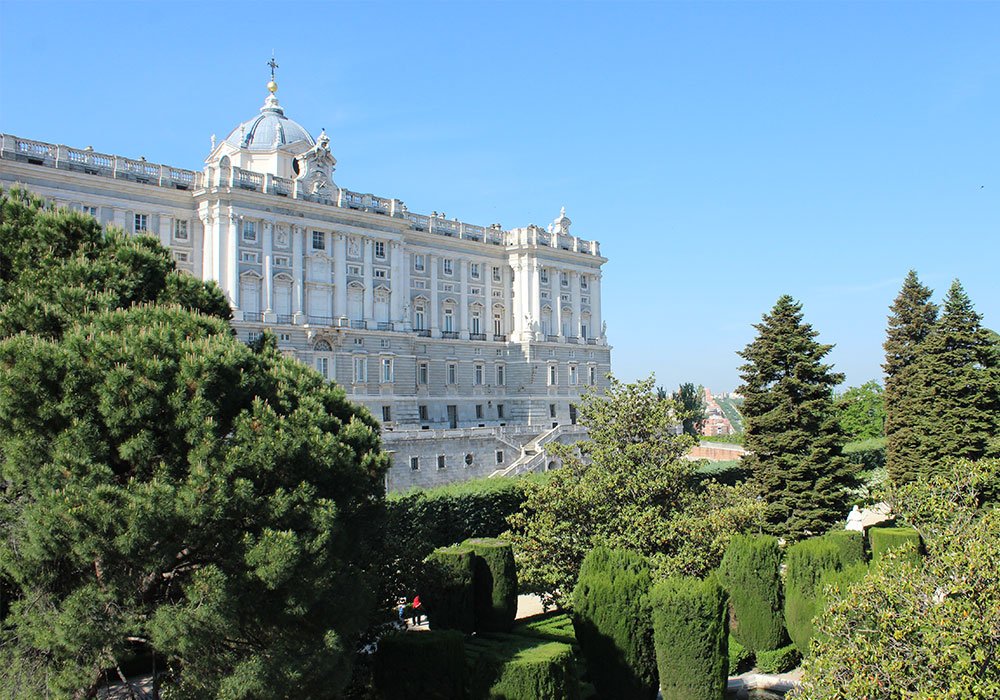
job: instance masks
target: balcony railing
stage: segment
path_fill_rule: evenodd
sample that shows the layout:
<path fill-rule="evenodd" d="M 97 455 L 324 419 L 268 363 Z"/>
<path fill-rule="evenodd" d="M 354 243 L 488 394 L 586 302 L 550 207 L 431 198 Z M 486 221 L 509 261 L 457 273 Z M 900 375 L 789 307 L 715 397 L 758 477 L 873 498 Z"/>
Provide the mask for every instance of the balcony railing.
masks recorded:
<path fill-rule="evenodd" d="M 366 322 L 363 320 L 350 320 L 350 328 L 354 329 L 363 330 L 367 328 Z"/>
<path fill-rule="evenodd" d="M 473 333 L 469 335 L 471 340 L 482 341 L 486 341 L 486 334 L 480 333 Z"/>
<path fill-rule="evenodd" d="M 428 329 L 415 329 L 414 331 L 418 337 L 431 337 L 431 331 Z"/>
<path fill-rule="evenodd" d="M 309 325 L 316 325 L 329 326 L 333 325 L 334 317 L 324 316 L 320 316 L 308 315 L 307 318 Z"/>
<path fill-rule="evenodd" d="M 549 342 L 558 342 L 559 338 L 559 336 L 557 335 L 553 335 L 549 334 L 551 335 L 546 335 L 546 341 Z"/>
<path fill-rule="evenodd" d="M 263 312 L 243 312 L 243 320 L 250 322 L 256 322 L 258 323 L 263 321 Z"/>
<path fill-rule="evenodd" d="M 293 324 L 293 314 L 277 314 L 277 323 L 282 324 Z"/>
<path fill-rule="evenodd" d="M 578 336 L 566 336 L 566 342 L 571 343 L 578 343 L 579 339 Z"/>
<path fill-rule="evenodd" d="M 459 339 L 459 333 L 454 331 L 442 331 L 442 338 L 447 339 Z"/>
<path fill-rule="evenodd" d="M 505 334 L 494 334 L 493 336 L 493 340 L 497 342 L 506 342 L 507 340 L 507 335 Z"/>
<path fill-rule="evenodd" d="M 389 322 L 380 322 L 382 321 L 376 323 L 377 330 L 382 331 L 387 331 L 392 329 L 392 324 Z"/>
<path fill-rule="evenodd" d="M 596 345 L 597 343 L 597 339 L 595 338 L 590 337 L 586 338 L 586 343 L 590 345 Z"/>

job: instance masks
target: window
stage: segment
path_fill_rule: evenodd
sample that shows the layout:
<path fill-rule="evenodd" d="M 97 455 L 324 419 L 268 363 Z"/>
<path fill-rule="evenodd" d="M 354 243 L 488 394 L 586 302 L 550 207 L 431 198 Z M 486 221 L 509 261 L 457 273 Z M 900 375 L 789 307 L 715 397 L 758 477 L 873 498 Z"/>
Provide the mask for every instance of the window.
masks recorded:
<path fill-rule="evenodd" d="M 501 465 L 504 461 L 504 452 L 501 450 L 497 450 L 495 455 L 496 463 Z"/>
<path fill-rule="evenodd" d="M 443 258 L 443 273 L 446 275 L 453 275 L 453 260 L 449 258 Z"/>
<path fill-rule="evenodd" d="M 329 358 L 325 357 L 317 357 L 315 361 L 315 366 L 317 371 L 325 378 L 329 378 Z"/>
<path fill-rule="evenodd" d="M 577 365 L 569 365 L 569 384 L 574 386 L 578 384 Z"/>
<path fill-rule="evenodd" d="M 553 364 L 548 366 L 548 385 L 552 386 L 557 384 L 557 366 Z"/>
<path fill-rule="evenodd" d="M 173 235 L 175 240 L 183 241 L 187 241 L 189 237 L 188 234 L 188 222 L 185 220 L 176 220 L 175 218 L 174 223 Z M 94 215 L 96 218 L 96 208 L 94 208 Z"/>
<path fill-rule="evenodd" d="M 249 331 L 248 334 L 248 342 L 255 342 L 261 338 L 262 333 L 258 331 Z"/>
<path fill-rule="evenodd" d="M 393 380 L 393 360 L 390 358 L 383 358 L 381 362 L 382 371 L 381 374 L 381 383 L 391 383 Z"/>
<path fill-rule="evenodd" d="M 364 338 L 360 337 L 353 338 L 354 342 L 354 346 L 364 346 Z"/>
<path fill-rule="evenodd" d="M 543 284 L 549 284 L 549 276 L 548 269 L 542 268 L 540 271 L 540 282 Z"/>
<path fill-rule="evenodd" d="M 581 335 L 584 339 L 588 338 L 588 325 L 586 322 L 582 322 L 581 325 Z"/>
<path fill-rule="evenodd" d="M 98 216 L 98 209 L 96 206 L 82 205 L 82 211 L 83 213 L 91 216 L 96 219 Z"/>
<path fill-rule="evenodd" d="M 361 277 L 361 271 L 361 266 L 357 265 L 347 265 L 347 271 L 348 275 Z"/>
<path fill-rule="evenodd" d="M 497 386 L 505 386 L 505 365 L 500 364 L 496 366 L 496 382 Z"/>
<path fill-rule="evenodd" d="M 427 284 L 426 280 L 414 279 L 411 284 L 412 288 L 417 289 L 427 289 Z"/>
<path fill-rule="evenodd" d="M 484 379 L 484 365 L 477 363 L 474 367 L 474 385 L 479 386 L 483 385 Z"/>
<path fill-rule="evenodd" d="M 481 319 L 481 312 L 477 310 L 472 312 L 471 319 L 471 333 L 476 334 L 481 334 L 482 330 L 481 329 L 482 324 Z"/>
<path fill-rule="evenodd" d="M 446 332 L 454 332 L 454 311 L 450 308 L 446 308 L 444 311 L 443 326 L 443 330 Z"/>
<path fill-rule="evenodd" d="M 564 287 L 568 287 L 569 285 L 569 280 L 568 275 L 562 273 L 561 278 L 561 286 Z"/>
<path fill-rule="evenodd" d="M 497 415 L 498 419 L 504 419 L 505 417 L 504 404 L 498 402 L 497 407 Z"/>
<path fill-rule="evenodd" d="M 429 364 L 426 362 L 420 362 L 418 365 L 417 380 L 419 385 L 428 385 L 429 369 Z"/>
<path fill-rule="evenodd" d="M 386 339 L 380 339 L 380 347 L 383 348 L 390 348 L 391 342 L 390 344 L 390 340 Z"/>
<path fill-rule="evenodd" d="M 478 403 L 475 407 L 475 412 L 477 420 L 478 419 L 483 419 L 483 405 Z"/>
<path fill-rule="evenodd" d="M 588 289 L 588 278 L 585 274 L 580 277 L 580 283 L 581 289 Z"/>
<path fill-rule="evenodd" d="M 501 267 L 493 266 L 492 269 L 492 278 L 494 282 L 501 282 L 502 280 L 501 271 Z"/>
<path fill-rule="evenodd" d="M 134 214 L 134 232 L 137 233 L 148 232 L 148 214 Z"/>
<path fill-rule="evenodd" d="M 379 279 L 388 279 L 388 270 L 385 268 L 374 268 L 374 278 Z"/>
<path fill-rule="evenodd" d="M 254 252 L 242 251 L 240 257 L 241 262 L 254 263 L 259 263 L 258 253 Z"/>
<path fill-rule="evenodd" d="M 446 292 L 453 292 L 455 288 L 453 284 L 449 283 L 445 283 L 441 284 L 441 291 Z"/>
<path fill-rule="evenodd" d="M 503 324 L 502 319 L 502 315 L 499 313 L 495 313 L 493 322 L 494 328 L 494 334 L 498 336 L 503 334 L 502 333 Z"/>
<path fill-rule="evenodd" d="M 410 468 L 415 471 L 419 469 L 419 457 L 415 456 L 410 456 Z"/>
<path fill-rule="evenodd" d="M 257 221 L 246 220 L 243 222 L 242 233 L 242 240 L 248 242 L 257 242 Z"/>
<path fill-rule="evenodd" d="M 354 383 L 365 383 L 367 380 L 367 358 L 363 356 L 354 357 L 353 365 L 354 369 Z"/>
<path fill-rule="evenodd" d="M 189 254 L 184 251 L 173 251 L 173 257 L 176 262 L 187 263 L 189 260 Z"/>
<path fill-rule="evenodd" d="M 474 457 L 472 453 L 467 453 L 465 456 L 465 465 L 468 466 L 472 466 L 472 465 L 474 461 Z"/>
<path fill-rule="evenodd" d="M 286 256 L 274 256 L 274 265 L 277 267 L 290 267 L 290 259 Z"/>
<path fill-rule="evenodd" d="M 479 263 L 470 263 L 470 274 L 471 278 L 476 279 L 480 279 L 480 267 Z"/>
<path fill-rule="evenodd" d="M 414 257 L 414 271 L 425 271 L 425 256 L 422 254 L 415 254 Z"/>
<path fill-rule="evenodd" d="M 592 387 L 596 382 L 596 367 L 589 367 L 589 383 Z"/>
<path fill-rule="evenodd" d="M 419 405 L 418 408 L 419 421 L 429 421 L 429 413 L 427 405 Z"/>
<path fill-rule="evenodd" d="M 453 385 L 457 383 L 457 363 L 448 363 L 447 368 L 447 384 Z"/>
<path fill-rule="evenodd" d="M 552 403 L 553 404 L 549 404 L 549 412 L 550 418 L 555 418 L 556 416 L 556 404 Z"/>
<path fill-rule="evenodd" d="M 446 468 L 446 459 L 445 455 L 437 455 L 437 468 L 440 470 Z"/>
<path fill-rule="evenodd" d="M 386 255 L 385 242 L 383 241 L 374 241 L 373 245 L 374 249 L 374 257 L 381 259 L 385 259 Z"/>
<path fill-rule="evenodd" d="M 289 333 L 279 333 L 279 340 L 283 342 L 289 342 L 291 337 Z"/>
<path fill-rule="evenodd" d="M 425 319 L 426 314 L 424 304 L 418 304 L 415 308 L 415 319 L 414 324 L 416 330 L 423 330 L 426 328 Z"/>
<path fill-rule="evenodd" d="M 325 250 L 326 246 L 325 233 L 318 231 L 312 231 L 312 250 Z"/>
<path fill-rule="evenodd" d="M 475 296 L 482 296 L 482 287 L 470 286 L 469 289 L 469 294 Z"/>
<path fill-rule="evenodd" d="M 391 422 L 391 406 L 382 406 L 382 422 Z"/>

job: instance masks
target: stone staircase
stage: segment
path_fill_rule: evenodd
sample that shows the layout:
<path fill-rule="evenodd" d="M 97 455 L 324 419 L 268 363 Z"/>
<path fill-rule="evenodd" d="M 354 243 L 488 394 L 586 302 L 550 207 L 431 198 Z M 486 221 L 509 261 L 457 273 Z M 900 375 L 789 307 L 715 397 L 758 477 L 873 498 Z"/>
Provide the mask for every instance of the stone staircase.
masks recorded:
<path fill-rule="evenodd" d="M 567 434 L 574 433 L 579 433 L 582 439 L 586 432 L 581 426 L 573 425 L 559 425 L 543 432 L 531 440 L 522 447 L 520 457 L 505 468 L 497 470 L 490 474 L 488 478 L 508 477 L 539 470 L 544 464 L 547 457 L 544 449 L 545 445 Z"/>

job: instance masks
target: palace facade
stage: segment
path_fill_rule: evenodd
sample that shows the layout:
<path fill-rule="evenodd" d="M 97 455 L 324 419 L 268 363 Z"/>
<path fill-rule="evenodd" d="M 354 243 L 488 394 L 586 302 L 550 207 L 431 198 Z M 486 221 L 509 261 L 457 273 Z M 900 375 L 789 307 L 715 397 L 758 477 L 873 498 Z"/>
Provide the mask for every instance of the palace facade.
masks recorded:
<path fill-rule="evenodd" d="M 410 212 L 401 200 L 345 190 L 333 181 L 336 163 L 325 131 L 316 137 L 284 114 L 272 79 L 263 107 L 213 147 L 200 172 L 0 133 L 0 186 L 22 185 L 58 205 L 81 211 L 136 235 L 153 235 L 171 250 L 178 268 L 219 284 L 233 306 L 233 327 L 245 342 L 271 328 L 284 352 L 314 367 L 382 421 L 384 443 L 394 456 L 386 486 L 390 490 L 548 468 L 544 444 L 579 439 L 575 405 L 585 387 L 605 387 L 611 359 L 601 312 L 601 267 L 606 261 L 597 242 L 574 236 L 565 210 L 549 225 L 508 229 L 464 223 L 435 212 L 429 215 Z"/>

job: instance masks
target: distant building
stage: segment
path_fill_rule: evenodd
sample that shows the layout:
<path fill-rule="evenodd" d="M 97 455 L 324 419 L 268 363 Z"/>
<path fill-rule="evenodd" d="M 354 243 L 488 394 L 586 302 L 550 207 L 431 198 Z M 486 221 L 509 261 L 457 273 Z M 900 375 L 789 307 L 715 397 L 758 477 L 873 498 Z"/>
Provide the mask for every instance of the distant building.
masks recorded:
<path fill-rule="evenodd" d="M 706 405 L 706 419 L 701 423 L 700 430 L 701 434 L 707 436 L 725 436 L 734 434 L 735 430 L 708 388 L 704 388 L 704 397 Z"/>
<path fill-rule="evenodd" d="M 284 114 L 273 79 L 259 113 L 240 123 L 210 151 L 201 171 L 0 134 L 0 186 L 20 183 L 42 197 L 138 235 L 154 236 L 171 249 L 178 268 L 219 284 L 232 305 L 235 331 L 246 342 L 271 328 L 283 350 L 344 387 L 350 399 L 366 406 L 383 423 L 383 439 L 394 460 L 385 485 L 390 490 L 545 468 L 544 443 L 578 439 L 575 404 L 585 386 L 605 387 L 611 359 L 601 309 L 602 258 L 598 242 L 575 237 L 564 210 L 546 229 L 533 225 L 510 229 L 464 223 L 435 212 L 429 215 L 410 212 L 402 201 L 348 190 L 334 183 L 335 160 L 325 131 L 315 137 Z"/>

